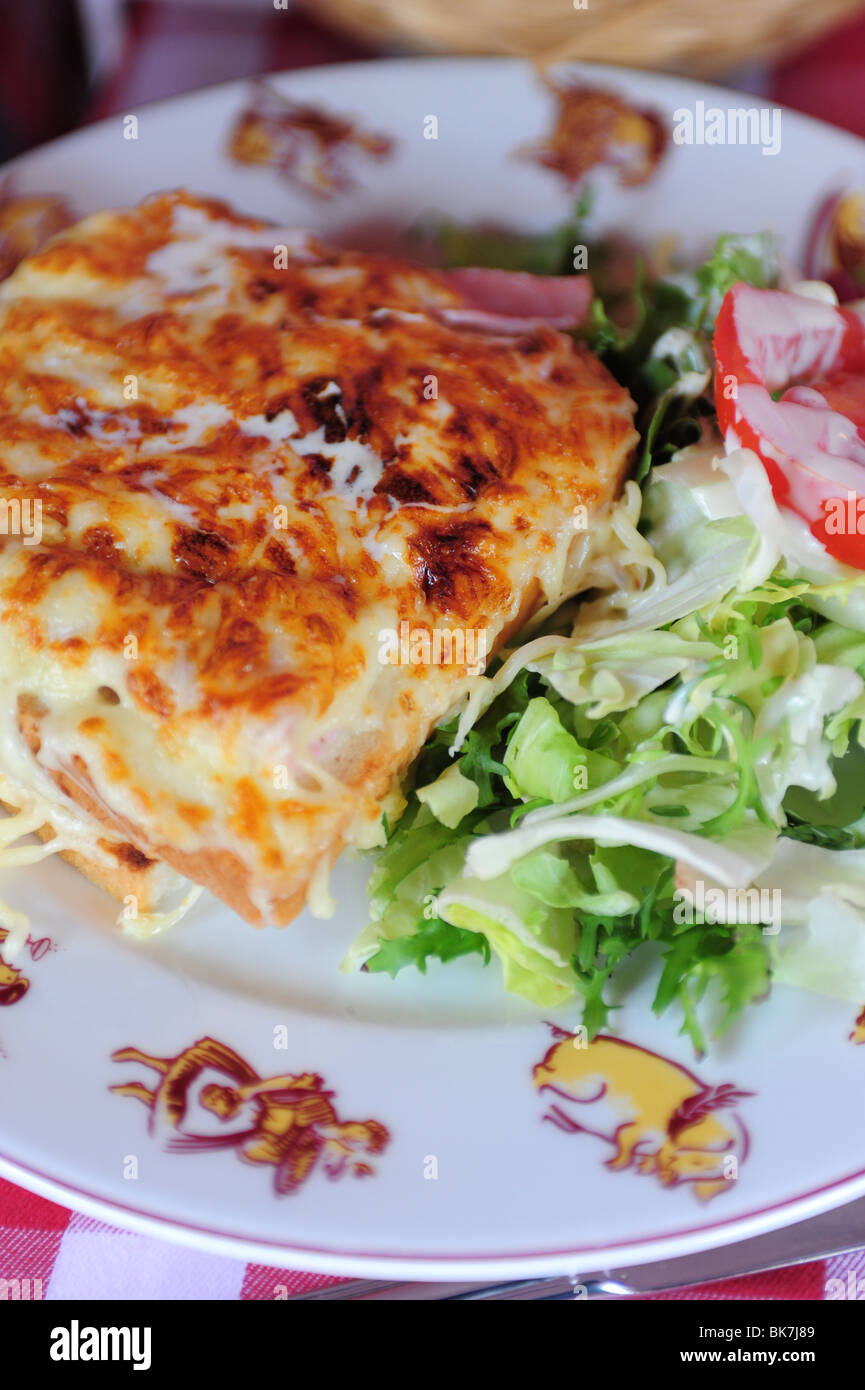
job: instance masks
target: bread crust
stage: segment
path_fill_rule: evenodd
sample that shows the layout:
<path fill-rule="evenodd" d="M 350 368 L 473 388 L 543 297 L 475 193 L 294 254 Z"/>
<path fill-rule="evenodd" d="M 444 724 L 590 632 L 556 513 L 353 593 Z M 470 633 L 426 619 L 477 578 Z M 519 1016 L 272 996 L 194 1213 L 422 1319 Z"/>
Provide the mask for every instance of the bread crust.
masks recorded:
<path fill-rule="evenodd" d="M 148 913 L 157 911 L 165 891 L 161 864 L 157 860 L 148 858 L 130 843 L 93 836 L 99 850 L 115 859 L 115 865 L 107 865 L 102 857 L 96 858 L 81 851 L 68 849 L 59 851 L 60 856 L 93 884 L 121 903 L 134 898 L 140 912 Z M 46 822 L 35 831 L 39 839 L 47 843 L 56 838 L 57 831 Z M 22 809 L 7 799 L 0 799 L 0 808 L 12 815 Z"/>

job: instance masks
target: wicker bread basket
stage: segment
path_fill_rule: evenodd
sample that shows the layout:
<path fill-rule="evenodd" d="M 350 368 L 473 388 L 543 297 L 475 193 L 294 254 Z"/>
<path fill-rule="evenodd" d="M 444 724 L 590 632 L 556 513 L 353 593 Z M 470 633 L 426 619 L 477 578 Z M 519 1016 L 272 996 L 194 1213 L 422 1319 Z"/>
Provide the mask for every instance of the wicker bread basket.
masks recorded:
<path fill-rule="evenodd" d="M 509 54 L 533 59 L 543 64 L 571 60 L 597 61 L 702 74 L 718 73 L 740 64 L 778 58 L 864 6 L 862 0 L 306 0 L 312 11 L 355 35 L 376 43 L 399 43 L 448 53 Z"/>

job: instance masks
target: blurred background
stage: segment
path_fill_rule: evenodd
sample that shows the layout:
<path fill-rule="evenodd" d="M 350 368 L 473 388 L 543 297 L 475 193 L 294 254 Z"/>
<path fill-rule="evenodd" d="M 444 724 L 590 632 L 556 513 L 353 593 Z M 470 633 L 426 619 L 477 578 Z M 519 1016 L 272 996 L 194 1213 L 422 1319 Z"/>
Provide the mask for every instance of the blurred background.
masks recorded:
<path fill-rule="evenodd" d="M 100 117 L 220 81 L 315 64 L 419 52 L 520 54 L 540 61 L 587 59 L 707 76 L 817 116 L 865 136 L 865 0 L 530 0 L 267 0 L 0 0 L 0 161 Z"/>

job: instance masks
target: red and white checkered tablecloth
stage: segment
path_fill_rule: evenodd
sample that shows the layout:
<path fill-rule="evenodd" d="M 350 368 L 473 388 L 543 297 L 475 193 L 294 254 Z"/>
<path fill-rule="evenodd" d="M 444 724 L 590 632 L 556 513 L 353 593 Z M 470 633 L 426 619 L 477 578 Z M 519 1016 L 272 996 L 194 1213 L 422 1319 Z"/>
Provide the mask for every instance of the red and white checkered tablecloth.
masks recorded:
<path fill-rule="evenodd" d="M 22 1293 L 49 1300 L 271 1300 L 342 1282 L 337 1279 L 226 1258 L 122 1230 L 57 1205 L 0 1179 L 0 1281 L 18 1280 Z M 289 68 L 375 55 L 301 15 L 261 5 L 174 5 L 149 1 L 131 5 L 132 21 L 114 74 L 91 117 L 222 80 Z M 863 18 L 812 47 L 808 53 L 768 74 L 732 74 L 729 82 L 758 87 L 767 97 L 865 135 L 865 22 Z M 865 1298 L 865 1250 L 772 1272 L 712 1283 L 653 1297 L 677 1299 L 818 1301 L 828 1298 Z M 100 3 L 111 11 L 114 0 L 83 0 L 98 19 Z"/>

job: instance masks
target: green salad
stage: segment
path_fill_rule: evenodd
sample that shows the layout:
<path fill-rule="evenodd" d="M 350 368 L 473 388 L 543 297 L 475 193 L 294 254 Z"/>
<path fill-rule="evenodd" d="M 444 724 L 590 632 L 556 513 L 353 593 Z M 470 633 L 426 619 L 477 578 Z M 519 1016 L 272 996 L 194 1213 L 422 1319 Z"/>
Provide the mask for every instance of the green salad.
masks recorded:
<path fill-rule="evenodd" d="M 771 288 L 781 274 L 772 238 L 722 236 L 709 260 L 692 272 L 648 276 L 635 258 L 629 278 L 606 245 L 589 246 L 595 297 L 588 325 L 579 331 L 637 402 L 641 443 L 633 476 L 610 516 L 608 579 L 513 639 L 477 681 L 467 704 L 429 738 L 403 789 L 405 806 L 376 855 L 369 886 L 370 919 L 343 966 L 392 974 L 466 956 L 501 970 L 504 987 L 545 1010 L 578 1002 L 590 1037 L 609 1022 L 618 967 L 639 952 L 655 975 L 654 1010 L 676 1009 L 696 1049 L 706 1048 L 708 999 L 715 1033 L 768 993 L 772 978 L 865 1002 L 865 581 L 825 555 L 817 560 L 774 501 L 765 471 L 755 457 L 725 457 L 712 402 L 712 328 L 723 296 L 736 281 Z M 544 237 L 488 235 L 443 224 L 435 231 L 447 262 L 564 274 L 575 241 L 586 241 L 580 209 L 574 222 Z"/>

